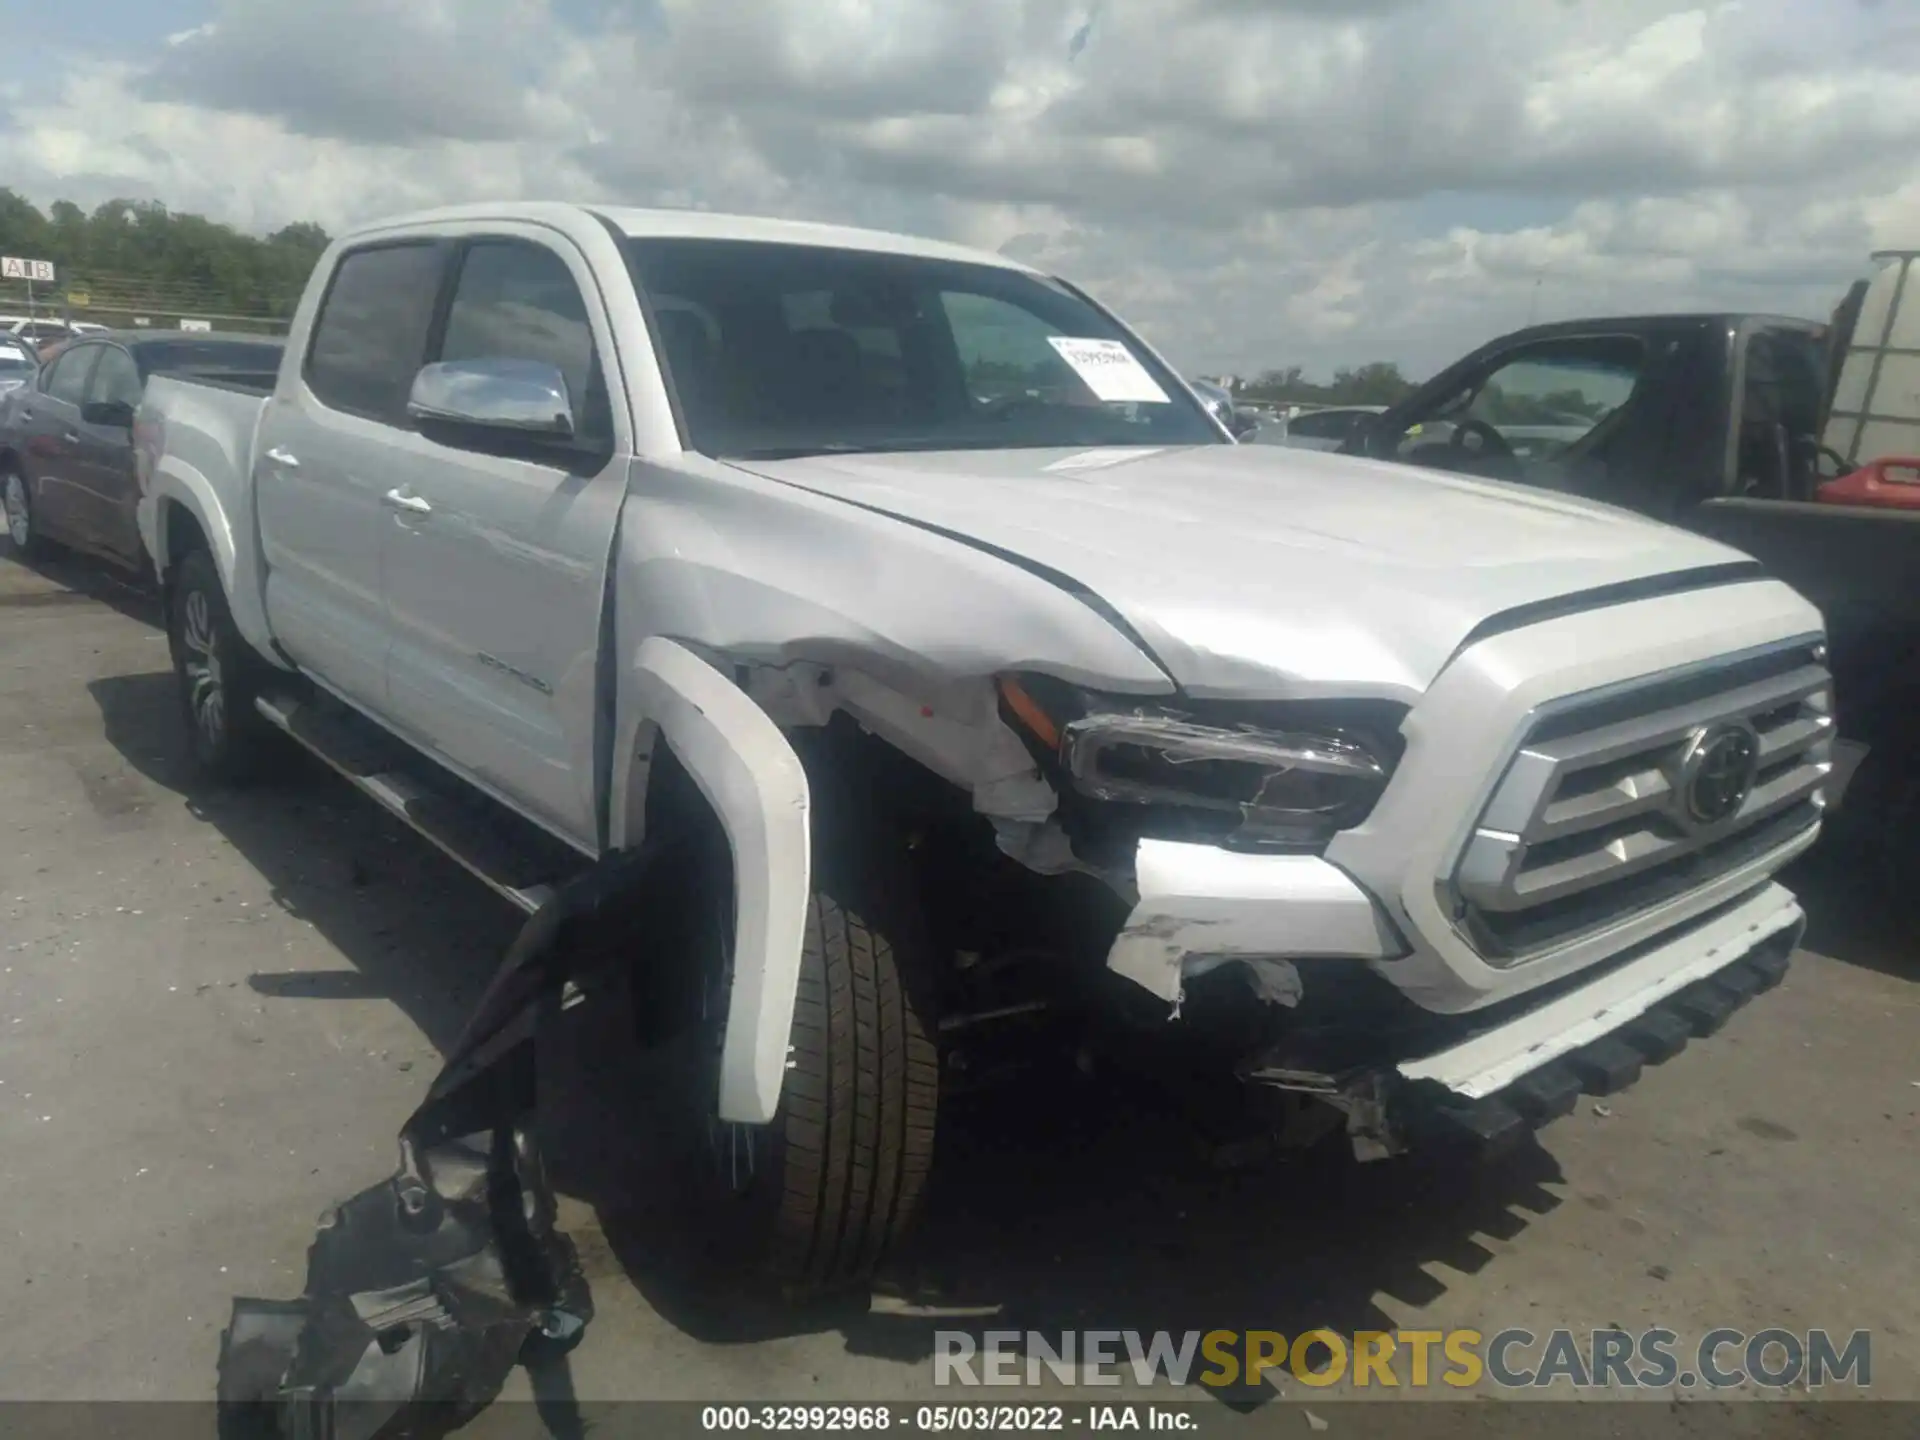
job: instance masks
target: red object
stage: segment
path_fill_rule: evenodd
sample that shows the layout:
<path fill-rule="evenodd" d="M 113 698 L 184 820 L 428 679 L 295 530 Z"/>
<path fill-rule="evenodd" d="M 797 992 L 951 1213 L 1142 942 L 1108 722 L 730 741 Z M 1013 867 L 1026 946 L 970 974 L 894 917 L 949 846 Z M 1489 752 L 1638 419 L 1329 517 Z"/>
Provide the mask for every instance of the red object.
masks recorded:
<path fill-rule="evenodd" d="M 1823 503 L 1887 508 L 1920 509 L 1920 457 L 1885 457 L 1873 461 L 1846 475 L 1820 485 L 1816 491 L 1816 502 Z"/>

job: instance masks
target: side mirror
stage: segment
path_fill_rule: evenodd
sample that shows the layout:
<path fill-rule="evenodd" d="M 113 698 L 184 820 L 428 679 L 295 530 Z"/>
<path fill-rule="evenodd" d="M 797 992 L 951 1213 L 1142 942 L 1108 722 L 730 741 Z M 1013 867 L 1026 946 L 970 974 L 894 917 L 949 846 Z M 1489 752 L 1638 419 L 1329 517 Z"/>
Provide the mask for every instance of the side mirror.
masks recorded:
<path fill-rule="evenodd" d="M 1234 410 L 1228 415 L 1228 426 L 1236 439 L 1243 439 L 1260 427 L 1256 416 L 1244 411 Z"/>
<path fill-rule="evenodd" d="M 102 427 L 132 429 L 136 412 L 133 406 L 123 401 L 94 401 L 84 403 L 81 408 L 81 420 L 87 424 Z"/>
<path fill-rule="evenodd" d="M 564 377 L 559 368 L 540 361 L 509 358 L 482 358 L 430 364 L 419 370 L 412 385 L 407 408 L 408 415 L 422 423 L 468 428 L 523 437 L 568 440 L 576 435 L 575 417 Z"/>

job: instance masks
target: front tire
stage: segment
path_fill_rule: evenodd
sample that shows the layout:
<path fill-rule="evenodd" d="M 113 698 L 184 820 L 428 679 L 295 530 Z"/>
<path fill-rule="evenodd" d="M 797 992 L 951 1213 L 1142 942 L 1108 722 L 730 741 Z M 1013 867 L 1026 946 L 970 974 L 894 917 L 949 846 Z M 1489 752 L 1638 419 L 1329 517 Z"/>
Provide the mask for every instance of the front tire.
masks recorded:
<path fill-rule="evenodd" d="M 712 877 L 726 875 L 725 863 L 674 879 L 678 912 L 693 921 L 680 959 L 698 967 L 697 1020 L 675 1043 L 677 1148 L 703 1281 L 745 1295 L 771 1291 L 788 1303 L 816 1300 L 866 1285 L 908 1234 L 918 1214 L 931 1162 L 938 1105 L 939 1063 L 922 989 L 928 952 L 904 867 L 840 854 L 816 858 L 816 889 L 809 905 L 787 1067 L 775 1120 L 768 1126 L 729 1125 L 716 1118 L 718 1060 L 730 981 L 731 905 Z"/>
<path fill-rule="evenodd" d="M 167 598 L 168 631 L 192 766 L 202 779 L 221 784 L 242 784 L 257 774 L 268 728 L 253 707 L 259 692 L 260 664 L 234 626 L 216 567 L 205 549 L 193 549 L 181 559 Z"/>

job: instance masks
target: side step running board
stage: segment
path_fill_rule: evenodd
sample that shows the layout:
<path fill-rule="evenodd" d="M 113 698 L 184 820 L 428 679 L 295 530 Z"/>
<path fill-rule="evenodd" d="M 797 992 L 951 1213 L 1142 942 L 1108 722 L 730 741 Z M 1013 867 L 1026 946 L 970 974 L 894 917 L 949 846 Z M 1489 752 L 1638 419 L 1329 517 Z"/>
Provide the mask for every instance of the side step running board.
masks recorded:
<path fill-rule="evenodd" d="M 433 763 L 337 703 L 264 695 L 255 701 L 260 715 L 330 767 L 377 804 L 416 831 L 509 902 L 530 915 L 552 896 L 554 887 L 590 862 L 445 772 L 432 776 Z"/>

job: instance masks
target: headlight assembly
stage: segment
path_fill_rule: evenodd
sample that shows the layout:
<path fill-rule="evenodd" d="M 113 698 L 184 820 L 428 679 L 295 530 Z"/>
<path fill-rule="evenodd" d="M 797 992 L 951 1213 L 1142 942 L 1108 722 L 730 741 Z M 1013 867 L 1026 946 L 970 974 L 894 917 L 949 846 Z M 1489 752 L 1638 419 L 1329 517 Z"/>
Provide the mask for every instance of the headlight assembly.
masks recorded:
<path fill-rule="evenodd" d="M 1217 713 L 1198 715 L 1170 710 L 1156 703 L 1090 694 L 1039 676 L 1006 676 L 999 681 L 1004 713 L 1074 794 L 1112 808 L 1133 832 L 1255 848 L 1319 849 L 1337 832 L 1365 820 L 1390 777 L 1395 749 L 1367 730 L 1328 722 L 1338 717 L 1322 702 L 1292 707 L 1212 707 Z"/>

